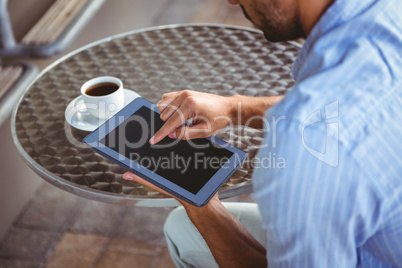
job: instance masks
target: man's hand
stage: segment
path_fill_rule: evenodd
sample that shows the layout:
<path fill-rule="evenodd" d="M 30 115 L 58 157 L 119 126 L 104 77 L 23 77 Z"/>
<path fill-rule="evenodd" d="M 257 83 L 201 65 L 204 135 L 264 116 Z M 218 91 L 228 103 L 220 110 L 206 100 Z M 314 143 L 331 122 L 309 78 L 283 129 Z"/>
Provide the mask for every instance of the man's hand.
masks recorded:
<path fill-rule="evenodd" d="M 184 140 L 207 137 L 229 125 L 233 120 L 233 114 L 236 110 L 235 103 L 229 98 L 211 94 L 187 90 L 176 92 L 171 92 L 163 95 L 162 100 L 157 103 L 161 119 L 166 122 L 162 128 L 158 131 L 150 141 L 151 144 L 157 143 L 165 137 L 176 138 Z M 191 126 L 183 125 L 188 119 L 193 119 Z"/>
<path fill-rule="evenodd" d="M 212 135 L 230 125 L 245 125 L 249 127 L 262 128 L 263 124 L 263 115 L 266 110 L 281 100 L 284 96 L 260 97 L 248 97 L 237 95 L 229 97 L 223 97 L 217 95 L 187 90 L 168 93 L 162 96 L 162 100 L 157 103 L 161 119 L 166 122 L 159 131 L 148 141 L 152 144 L 157 143 L 167 136 L 184 140 L 199 138 L 204 138 Z M 191 127 L 185 124 L 188 119 L 193 119 Z"/>

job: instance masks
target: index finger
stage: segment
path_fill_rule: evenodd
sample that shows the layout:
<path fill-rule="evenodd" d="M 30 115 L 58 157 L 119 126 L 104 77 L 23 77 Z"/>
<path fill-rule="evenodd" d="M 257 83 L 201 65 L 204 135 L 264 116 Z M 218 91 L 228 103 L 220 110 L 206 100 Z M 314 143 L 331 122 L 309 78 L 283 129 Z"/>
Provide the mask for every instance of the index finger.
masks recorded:
<path fill-rule="evenodd" d="M 178 128 L 181 127 L 186 120 L 186 118 L 181 110 L 176 110 L 176 111 L 165 123 L 154 135 L 150 140 L 149 139 L 150 144 L 156 144 Z"/>

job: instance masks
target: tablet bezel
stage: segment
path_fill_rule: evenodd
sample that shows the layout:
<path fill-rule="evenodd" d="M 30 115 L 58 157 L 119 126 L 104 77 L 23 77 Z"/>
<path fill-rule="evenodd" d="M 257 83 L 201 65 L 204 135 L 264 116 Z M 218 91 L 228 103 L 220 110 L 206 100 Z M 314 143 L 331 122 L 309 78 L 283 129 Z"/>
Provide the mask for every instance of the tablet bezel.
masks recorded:
<path fill-rule="evenodd" d="M 233 153 L 229 159 L 208 181 L 196 194 L 192 193 L 170 181 L 164 178 L 114 150 L 99 142 L 103 139 L 103 138 L 131 116 L 138 110 L 144 106 L 154 111 L 159 114 L 159 111 L 156 105 L 143 98 L 138 97 L 94 131 L 84 138 L 83 142 L 102 155 L 112 161 L 122 166 L 129 171 L 139 176 L 171 194 L 187 202 L 199 207 L 205 205 L 220 188 L 230 177 L 247 157 L 247 153 L 214 136 L 206 138 L 212 142 L 224 148 Z"/>

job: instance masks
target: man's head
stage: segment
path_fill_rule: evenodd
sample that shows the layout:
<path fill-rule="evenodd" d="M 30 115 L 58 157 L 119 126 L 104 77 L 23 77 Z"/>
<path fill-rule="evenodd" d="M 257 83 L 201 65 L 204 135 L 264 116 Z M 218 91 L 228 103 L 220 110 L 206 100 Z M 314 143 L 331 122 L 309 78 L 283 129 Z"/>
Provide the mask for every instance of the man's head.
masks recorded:
<path fill-rule="evenodd" d="M 316 22 L 322 14 L 334 0 L 227 0 L 231 4 L 240 5 L 246 17 L 260 29 L 264 32 L 266 39 L 273 42 L 291 40 L 307 36 Z"/>

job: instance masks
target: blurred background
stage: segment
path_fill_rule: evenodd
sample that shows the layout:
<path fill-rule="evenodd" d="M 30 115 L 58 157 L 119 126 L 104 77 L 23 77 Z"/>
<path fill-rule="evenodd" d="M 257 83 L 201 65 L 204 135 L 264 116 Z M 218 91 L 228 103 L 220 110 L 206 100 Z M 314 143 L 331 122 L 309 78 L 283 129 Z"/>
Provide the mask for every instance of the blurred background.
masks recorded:
<path fill-rule="evenodd" d="M 1 43 L 0 108 L 0 267 L 174 267 L 168 253 L 162 231 L 163 222 L 172 208 L 145 208 L 121 206 L 101 203 L 84 199 L 70 194 L 48 184 L 40 178 L 27 166 L 19 155 L 13 143 L 10 125 L 10 114 L 22 92 L 38 73 L 62 56 L 82 46 L 103 38 L 125 32 L 159 25 L 189 23 L 219 23 L 253 27 L 244 17 L 239 7 L 230 5 L 224 0 L 31 0 L 0 0 Z M 42 44 L 46 49 L 22 49 L 20 44 L 30 47 Z M 62 35 L 65 28 L 72 30 L 72 34 Z M 57 38 L 62 38 L 61 42 L 57 43 Z M 246 200 L 250 197 L 238 197 Z M 19 69 L 12 69 L 16 67 L 23 66 Z"/>

